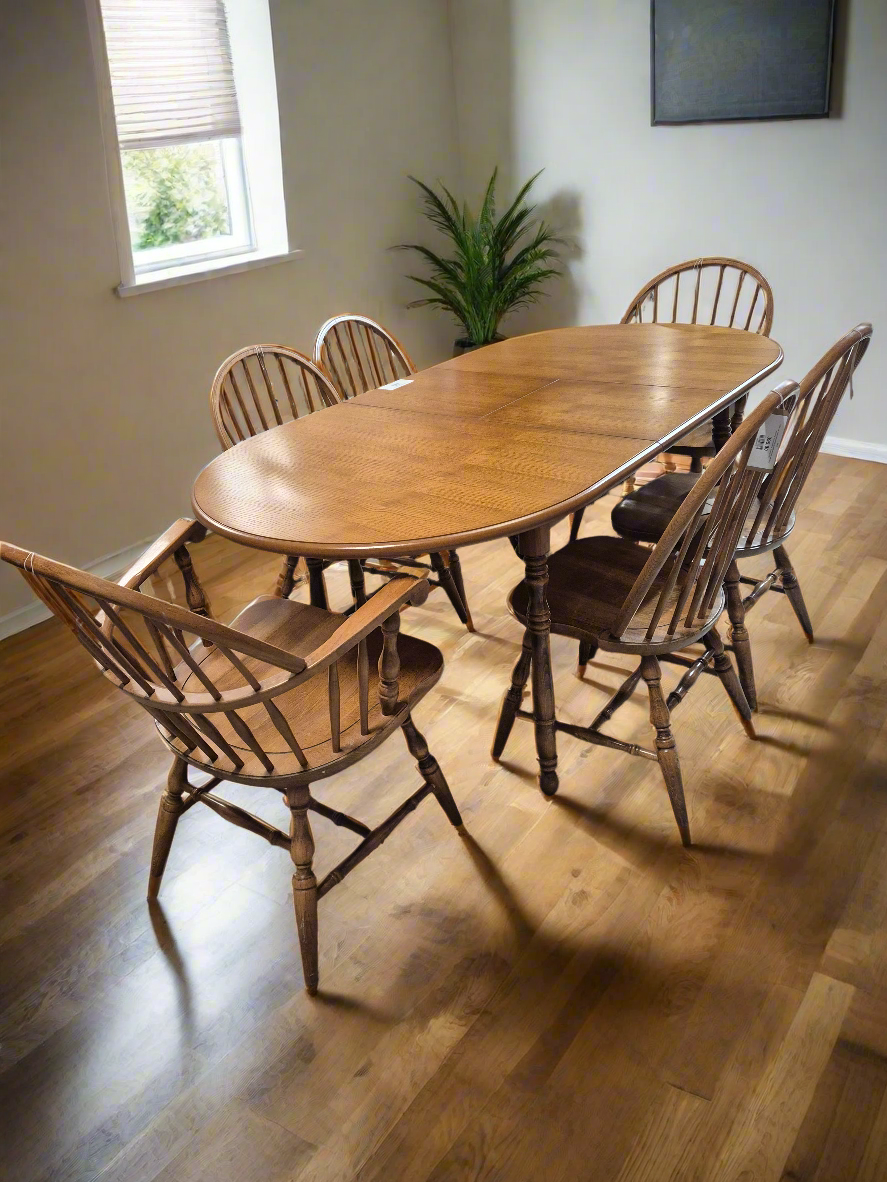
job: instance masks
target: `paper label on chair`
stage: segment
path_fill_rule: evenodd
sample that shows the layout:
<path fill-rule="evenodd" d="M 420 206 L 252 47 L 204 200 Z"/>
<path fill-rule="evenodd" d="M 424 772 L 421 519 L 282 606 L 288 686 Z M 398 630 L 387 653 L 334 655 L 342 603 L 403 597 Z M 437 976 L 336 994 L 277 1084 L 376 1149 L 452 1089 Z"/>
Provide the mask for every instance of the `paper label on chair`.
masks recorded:
<path fill-rule="evenodd" d="M 767 470 L 772 469 L 775 463 L 788 420 L 786 416 L 779 414 L 772 414 L 765 421 L 760 428 L 755 439 L 748 461 L 748 467 Z"/>
<path fill-rule="evenodd" d="M 406 385 L 412 383 L 413 379 L 408 379 L 405 378 L 393 381 L 385 385 L 383 385 L 378 389 L 387 390 L 394 390 Z"/>

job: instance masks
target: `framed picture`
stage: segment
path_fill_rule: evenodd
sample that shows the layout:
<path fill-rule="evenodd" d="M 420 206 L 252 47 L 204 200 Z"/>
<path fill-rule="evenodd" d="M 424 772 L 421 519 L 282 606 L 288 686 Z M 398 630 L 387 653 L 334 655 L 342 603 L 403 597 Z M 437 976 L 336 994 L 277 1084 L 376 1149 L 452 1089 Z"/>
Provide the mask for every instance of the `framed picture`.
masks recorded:
<path fill-rule="evenodd" d="M 651 0 L 651 92 L 653 125 L 715 121 L 827 117 L 829 110 L 835 0 Z"/>

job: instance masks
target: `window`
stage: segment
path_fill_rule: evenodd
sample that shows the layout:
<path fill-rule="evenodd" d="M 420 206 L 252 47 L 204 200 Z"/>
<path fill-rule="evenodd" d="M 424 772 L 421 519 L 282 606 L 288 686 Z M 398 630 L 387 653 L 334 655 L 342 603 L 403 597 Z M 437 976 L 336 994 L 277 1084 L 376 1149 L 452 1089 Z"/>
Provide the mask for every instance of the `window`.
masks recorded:
<path fill-rule="evenodd" d="M 110 123 L 114 147 L 109 169 L 123 275 L 120 293 L 204 276 L 224 267 L 238 268 L 288 255 L 282 181 L 276 87 L 267 0 L 91 0 L 98 5 L 97 58 L 104 97 L 104 123 Z"/>

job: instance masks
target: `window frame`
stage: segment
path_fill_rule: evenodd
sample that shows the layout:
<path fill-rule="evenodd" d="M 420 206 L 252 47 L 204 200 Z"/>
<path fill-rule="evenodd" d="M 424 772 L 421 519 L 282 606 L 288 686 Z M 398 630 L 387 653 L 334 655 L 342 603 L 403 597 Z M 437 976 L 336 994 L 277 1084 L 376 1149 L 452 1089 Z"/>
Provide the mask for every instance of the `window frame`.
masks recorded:
<path fill-rule="evenodd" d="M 239 165 L 243 179 L 243 210 L 249 226 L 249 245 L 224 240 L 227 236 L 192 244 L 200 250 L 184 253 L 181 246 L 149 248 L 153 251 L 171 251 L 166 259 L 156 255 L 146 265 L 138 266 L 132 240 L 101 7 L 101 0 L 84 0 L 93 51 L 111 216 L 117 249 L 121 281 L 115 288 L 117 295 L 126 296 L 268 265 L 302 256 L 303 251 L 290 248 L 283 188 L 279 118 L 268 3 L 260 4 L 257 14 L 255 0 L 226 0 L 236 82 L 245 91 L 241 100 L 242 135 L 239 139 Z M 249 28 L 251 45 L 236 44 Z"/>
<path fill-rule="evenodd" d="M 229 256 L 250 254 L 256 250 L 256 240 L 243 155 L 242 137 L 230 137 L 221 141 L 195 140 L 190 143 L 199 144 L 218 142 L 220 146 L 228 209 L 232 232 L 195 241 L 140 249 L 132 248 L 133 267 L 136 278 L 192 263 L 199 263 Z M 127 223 L 129 226 L 129 212 L 127 206 Z M 147 149 L 129 149 L 135 151 Z"/>

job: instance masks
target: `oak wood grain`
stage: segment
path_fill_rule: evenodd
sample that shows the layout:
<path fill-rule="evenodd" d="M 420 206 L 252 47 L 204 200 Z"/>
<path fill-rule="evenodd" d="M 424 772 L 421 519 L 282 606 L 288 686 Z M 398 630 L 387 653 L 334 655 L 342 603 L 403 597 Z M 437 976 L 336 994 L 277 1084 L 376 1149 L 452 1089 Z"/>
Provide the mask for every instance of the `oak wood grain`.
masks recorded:
<path fill-rule="evenodd" d="M 728 405 L 778 365 L 782 350 L 770 339 L 733 329 L 690 325 L 611 325 L 557 330 L 514 338 L 437 365 L 377 404 L 378 391 L 261 434 L 211 462 L 194 483 L 193 502 L 198 518 L 221 534 L 270 551 L 331 558 L 419 554 L 518 533 L 553 521 L 601 495 L 699 421 Z M 562 421 L 534 427 L 532 407 L 521 416 L 516 399 L 526 395 L 542 401 L 555 380 L 570 380 L 572 387 L 558 405 L 572 402 L 580 416 L 587 396 L 586 430 L 567 430 Z M 620 400 L 622 382 L 634 389 L 635 407 L 643 403 L 645 391 L 656 411 L 652 430 Z M 495 377 L 491 400 L 478 407 L 472 404 L 472 383 L 486 380 Z M 593 425 L 607 399 L 611 410 L 602 429 Z M 342 488 L 360 488 L 360 497 L 342 497 Z M 397 480 L 391 480 L 391 456 L 397 456 Z"/>
<path fill-rule="evenodd" d="M 328 375 L 344 398 L 350 399 L 381 387 L 377 392 L 381 396 L 386 392 L 384 388 L 394 383 L 392 409 L 403 407 L 396 395 L 413 384 L 416 367 L 400 342 L 379 323 L 363 315 L 341 314 L 330 319 L 319 329 L 314 346 L 314 361 Z M 430 585 L 442 587 L 460 619 L 470 631 L 474 630 L 458 554 L 455 550 L 431 553 L 426 563 L 438 576 Z M 418 410 L 422 409 L 421 395 L 417 404 L 414 395 L 407 401 Z M 398 555 L 395 560 L 410 566 L 410 555 Z M 374 573 L 385 575 L 385 565 L 377 563 L 373 568 Z"/>
<path fill-rule="evenodd" d="M 250 1182 L 462 1179 L 708 1182 L 742 1129 L 752 1103 L 770 1128 L 775 1064 L 787 1127 L 766 1162 L 776 1180 L 815 1153 L 841 1182 L 882 1182 L 887 1161 L 887 1102 L 872 1113 L 887 1055 L 887 943 L 884 939 L 887 730 L 884 659 L 887 643 L 887 467 L 822 455 L 805 485 L 792 545 L 822 642 L 810 648 L 776 596 L 764 597 L 755 617 L 761 742 L 748 744 L 714 678 L 696 687 L 694 708 L 678 719 L 682 758 L 694 787 L 695 848 L 681 850 L 655 766 L 560 738 L 564 786 L 551 803 L 534 790 L 532 728 L 516 731 L 506 765 L 483 760 L 503 686 L 521 649 L 521 633 L 502 606 L 522 567 L 503 540 L 464 553 L 479 633 L 467 634 L 440 595 L 404 612 L 402 630 L 440 647 L 447 661 L 439 687 L 414 716 L 458 794 L 470 838 L 455 840 L 441 810 L 422 808 L 321 907 L 321 991 L 313 1001 L 302 991 L 286 854 L 194 807 L 180 823 L 159 910 L 145 907 L 144 878 L 168 758 L 137 707 L 91 669 L 76 641 L 54 620 L 1 642 L 0 671 L 0 1131 L 6 1168 L 21 1182 L 52 1178 L 134 1182 L 233 1176 Z M 209 537 L 196 553 L 204 586 L 219 620 L 268 589 L 278 557 Z M 384 817 L 402 798 L 407 751 L 395 738 L 317 792 L 341 810 Z M 632 665 L 613 653 L 591 658 L 585 683 L 575 680 L 575 642 L 553 641 L 553 674 L 561 711 L 579 718 L 591 695 L 603 703 Z M 355 837 L 310 812 L 319 875 L 347 855 Z M 262 788 L 226 786 L 223 795 L 284 826 L 288 809 Z M 819 1005 L 831 1051 L 801 1058 L 811 1073 L 785 1069 L 806 1031 L 817 1029 Z M 624 707 L 622 726 L 640 740 L 649 728 L 643 687 Z M 817 977 L 845 983 L 855 990 L 834 1040 L 837 1015 Z M 334 566 L 326 574 L 333 611 L 352 604 L 348 571 Z M 588 510 L 590 533 L 606 533 L 612 497 Z M 171 580 L 184 607 L 181 572 L 169 561 L 157 576 L 156 593 Z M 553 529 L 555 550 L 568 540 L 564 523 Z"/>

